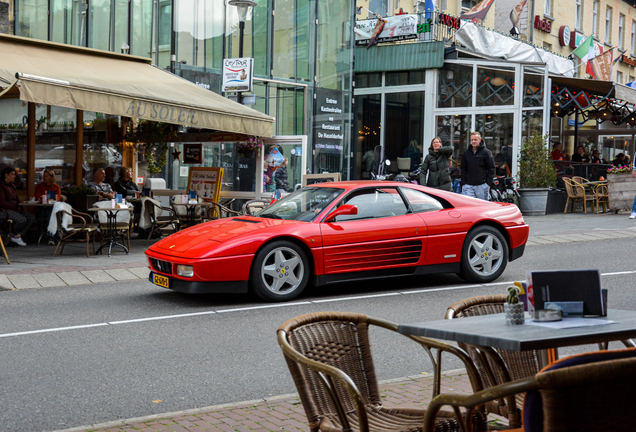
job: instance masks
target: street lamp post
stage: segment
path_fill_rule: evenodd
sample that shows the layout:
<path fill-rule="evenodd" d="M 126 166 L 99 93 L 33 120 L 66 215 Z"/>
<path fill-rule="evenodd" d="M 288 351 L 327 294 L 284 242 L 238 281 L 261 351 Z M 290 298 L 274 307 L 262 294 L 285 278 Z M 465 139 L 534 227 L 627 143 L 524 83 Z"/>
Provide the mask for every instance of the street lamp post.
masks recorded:
<path fill-rule="evenodd" d="M 239 58 L 243 58 L 244 31 L 245 27 L 245 23 L 248 11 L 257 4 L 255 1 L 249 0 L 230 0 L 228 3 L 229 5 L 236 6 L 239 17 Z M 243 97 L 242 92 L 237 92 L 237 102 L 241 104 L 243 103 Z"/>

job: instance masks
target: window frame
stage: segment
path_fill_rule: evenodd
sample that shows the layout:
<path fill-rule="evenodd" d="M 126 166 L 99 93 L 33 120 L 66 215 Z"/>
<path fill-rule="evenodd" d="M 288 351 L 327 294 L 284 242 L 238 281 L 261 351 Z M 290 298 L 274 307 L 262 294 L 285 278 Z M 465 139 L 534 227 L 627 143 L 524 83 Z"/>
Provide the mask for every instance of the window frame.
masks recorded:
<path fill-rule="evenodd" d="M 619 13 L 618 38 L 618 43 L 617 45 L 620 50 L 624 50 L 624 46 L 625 24 L 625 15 L 621 13 Z"/>
<path fill-rule="evenodd" d="M 595 35 L 598 33 L 598 27 L 599 13 L 600 1 L 598 0 L 594 0 L 593 4 L 592 17 L 592 34 Z"/>
<path fill-rule="evenodd" d="M 582 29 L 582 25 L 583 5 L 583 0 L 576 0 L 576 10 L 575 23 L 575 27 L 578 31 Z"/>
<path fill-rule="evenodd" d="M 609 6 L 606 6 L 605 21 L 605 31 L 604 42 L 607 44 L 611 44 L 611 38 L 612 20 L 613 8 Z"/>

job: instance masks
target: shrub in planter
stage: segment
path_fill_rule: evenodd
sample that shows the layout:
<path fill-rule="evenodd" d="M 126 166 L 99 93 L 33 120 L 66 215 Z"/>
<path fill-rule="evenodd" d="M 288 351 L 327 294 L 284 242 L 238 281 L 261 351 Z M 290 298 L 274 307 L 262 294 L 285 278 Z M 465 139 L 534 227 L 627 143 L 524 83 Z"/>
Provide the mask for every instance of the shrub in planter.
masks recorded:
<path fill-rule="evenodd" d="M 520 202 L 521 211 L 526 215 L 545 215 L 547 204 L 548 188 L 556 185 L 556 172 L 553 165 L 548 144 L 548 136 L 543 136 L 535 132 L 533 135 L 525 139 L 520 153 L 519 172 L 520 193 L 521 197 Z"/>

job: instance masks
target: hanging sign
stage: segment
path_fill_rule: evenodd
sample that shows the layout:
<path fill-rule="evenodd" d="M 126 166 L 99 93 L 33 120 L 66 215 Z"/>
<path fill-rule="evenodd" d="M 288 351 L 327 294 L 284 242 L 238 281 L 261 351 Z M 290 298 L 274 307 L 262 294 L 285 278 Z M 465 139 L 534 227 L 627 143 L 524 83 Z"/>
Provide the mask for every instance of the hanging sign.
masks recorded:
<path fill-rule="evenodd" d="M 417 39 L 418 27 L 420 17 L 416 14 L 401 14 L 403 15 L 391 16 L 383 18 L 386 22 L 382 30 L 377 39 L 378 43 L 398 41 L 402 40 Z M 355 41 L 356 45 L 367 45 L 372 35 L 377 23 L 377 19 L 371 19 L 369 20 L 360 20 L 355 22 Z M 424 27 L 420 27 L 420 30 L 424 31 Z"/>
<path fill-rule="evenodd" d="M 202 144 L 198 144 L 184 144 L 183 147 L 184 151 L 183 162 L 189 164 L 202 164 Z"/>
<path fill-rule="evenodd" d="M 235 58 L 233 59 L 225 59 L 223 62 L 223 75 L 222 92 L 245 92 L 252 91 L 253 79 L 253 58 Z"/>

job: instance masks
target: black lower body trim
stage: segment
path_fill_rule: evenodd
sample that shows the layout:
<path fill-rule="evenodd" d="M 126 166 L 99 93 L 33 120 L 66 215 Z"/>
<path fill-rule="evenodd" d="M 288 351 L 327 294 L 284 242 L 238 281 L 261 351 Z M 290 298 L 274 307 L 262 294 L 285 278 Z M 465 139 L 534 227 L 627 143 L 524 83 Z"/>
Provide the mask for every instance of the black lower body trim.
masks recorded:
<path fill-rule="evenodd" d="M 392 277 L 432 274 L 443 273 L 459 273 L 460 269 L 460 263 L 448 263 L 446 264 L 440 264 L 423 266 L 405 267 L 346 273 L 315 276 L 314 281 L 315 286 L 325 285 L 333 283 L 345 282 L 370 279 L 376 279 Z"/>
<path fill-rule="evenodd" d="M 513 261 L 519 258 L 523 255 L 525 248 L 525 244 L 510 250 L 509 257 L 509 261 Z"/>
<path fill-rule="evenodd" d="M 213 282 L 189 281 L 174 278 L 159 274 L 169 279 L 169 289 L 174 291 L 191 294 L 206 294 L 235 293 L 240 294 L 248 292 L 248 281 L 235 281 Z M 149 276 L 149 281 L 153 283 L 153 272 L 151 272 Z"/>

